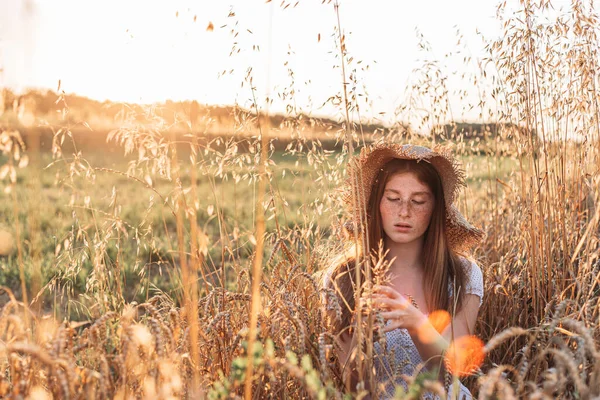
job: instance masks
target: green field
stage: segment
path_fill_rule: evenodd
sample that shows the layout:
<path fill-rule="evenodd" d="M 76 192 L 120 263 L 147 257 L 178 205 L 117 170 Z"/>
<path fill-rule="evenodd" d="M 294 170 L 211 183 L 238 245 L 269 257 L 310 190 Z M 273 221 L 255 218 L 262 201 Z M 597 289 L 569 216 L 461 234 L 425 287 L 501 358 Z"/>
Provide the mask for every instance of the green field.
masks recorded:
<path fill-rule="evenodd" d="M 42 285 L 52 284 L 41 295 L 46 307 L 55 310 L 62 294 L 75 299 L 86 292 L 93 265 L 98 263 L 96 251 L 101 253 L 101 262 L 113 271 L 117 260 L 121 269 L 124 301 L 142 301 L 158 290 L 173 294 L 179 284 L 178 274 L 174 272 L 177 224 L 174 199 L 181 190 L 186 191 L 187 206 L 196 208 L 198 225 L 208 237 L 207 270 L 221 277 L 221 267 L 244 261 L 252 252 L 258 181 L 255 154 L 240 152 L 225 160 L 219 152 L 210 153 L 197 162 L 196 197 L 191 196 L 191 186 L 189 152 L 179 150 L 180 179 L 151 172 L 151 161 L 139 163 L 137 155 L 125 157 L 120 147 L 107 145 L 96 152 L 88 148 L 77 162 L 66 153 L 64 159 L 54 160 L 49 152 L 41 154 L 40 169 L 32 165 L 18 171 L 15 203 L 12 194 L 2 194 L 3 199 L 0 203 L 0 228 L 16 235 L 15 207 L 18 208 L 19 238 L 27 284 L 31 291 L 31 274 L 37 264 L 41 267 Z M 339 202 L 339 188 L 344 176 L 345 162 L 335 162 L 341 153 L 332 151 L 293 153 L 279 150 L 271 152 L 269 171 L 271 175 L 265 204 L 267 225 L 267 254 L 277 238 L 304 234 L 308 243 L 327 240 L 333 226 L 344 214 Z M 506 180 L 514 167 L 516 161 L 505 158 L 499 160 L 479 155 L 470 155 L 462 158 L 467 173 L 466 210 L 475 213 L 488 192 L 494 189 L 496 177 Z M 18 296 L 20 291 L 18 252 L 15 245 L 10 255 L 0 258 L 0 285 L 11 288 Z M 188 228 L 185 241 L 190 240 Z"/>

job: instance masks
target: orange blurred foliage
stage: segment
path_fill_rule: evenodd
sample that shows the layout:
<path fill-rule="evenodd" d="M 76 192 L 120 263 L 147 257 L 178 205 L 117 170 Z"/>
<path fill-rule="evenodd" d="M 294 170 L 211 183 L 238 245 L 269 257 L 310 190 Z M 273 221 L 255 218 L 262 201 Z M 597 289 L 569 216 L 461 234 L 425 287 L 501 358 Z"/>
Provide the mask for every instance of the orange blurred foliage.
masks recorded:
<path fill-rule="evenodd" d="M 484 353 L 484 344 L 482 340 L 475 336 L 462 336 L 453 341 L 445 354 L 446 366 L 452 374 L 460 376 L 465 376 L 469 375 L 482 365 L 485 356 Z"/>

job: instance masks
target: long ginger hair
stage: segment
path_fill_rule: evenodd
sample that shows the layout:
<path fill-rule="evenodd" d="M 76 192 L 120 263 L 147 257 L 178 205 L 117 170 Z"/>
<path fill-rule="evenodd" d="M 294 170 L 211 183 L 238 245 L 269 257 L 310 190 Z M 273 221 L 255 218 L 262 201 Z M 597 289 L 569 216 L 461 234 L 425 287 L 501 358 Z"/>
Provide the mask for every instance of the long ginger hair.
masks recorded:
<path fill-rule="evenodd" d="M 335 289 L 341 297 L 342 314 L 339 328 L 343 329 L 350 325 L 355 305 L 354 298 L 356 288 L 354 284 L 356 262 L 365 256 L 376 254 L 382 241 L 385 237 L 381 218 L 380 205 L 386 184 L 394 175 L 404 173 L 413 173 L 420 182 L 428 186 L 434 197 L 435 203 L 430 223 L 425 235 L 422 253 L 422 261 L 424 270 L 423 287 L 428 310 L 445 310 L 453 314 L 461 310 L 467 278 L 464 266 L 465 260 L 449 247 L 445 229 L 446 213 L 445 199 L 440 176 L 432 165 L 425 161 L 394 159 L 383 165 L 374 182 L 367 205 L 367 225 L 366 234 L 369 246 L 368 252 L 363 251 L 360 247 L 355 247 L 348 253 L 339 257 L 334 263 L 331 279 Z M 453 287 L 451 298 L 448 288 Z"/>

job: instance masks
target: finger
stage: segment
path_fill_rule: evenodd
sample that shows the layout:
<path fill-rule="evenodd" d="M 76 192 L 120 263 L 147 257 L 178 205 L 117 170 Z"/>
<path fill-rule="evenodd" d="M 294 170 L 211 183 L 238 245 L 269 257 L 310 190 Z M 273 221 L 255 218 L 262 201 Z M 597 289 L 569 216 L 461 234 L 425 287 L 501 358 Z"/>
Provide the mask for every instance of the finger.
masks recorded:
<path fill-rule="evenodd" d="M 389 301 L 396 305 L 396 306 L 404 308 L 408 307 L 411 304 L 407 298 L 401 295 L 396 296 L 398 297 L 391 297 L 387 296 L 383 297 L 378 297 L 373 299 L 374 303 L 376 301 L 378 302 Z"/>
<path fill-rule="evenodd" d="M 378 297 L 380 298 L 376 298 L 372 299 L 372 304 L 377 305 L 392 305 L 398 303 L 398 301 L 394 299 L 392 299 L 388 297 Z"/>
<path fill-rule="evenodd" d="M 373 307 L 377 308 L 381 308 L 396 309 L 403 310 L 407 308 L 408 304 L 409 303 L 401 299 L 398 300 L 394 299 L 386 298 L 382 298 L 380 299 L 374 299 L 372 305 L 373 303 Z"/>
<path fill-rule="evenodd" d="M 388 296 L 383 294 L 374 294 L 370 295 L 366 295 L 359 298 L 359 305 L 363 306 L 364 305 L 369 305 L 373 304 L 378 301 L 383 300 L 390 300 L 394 301 L 394 299 L 392 299 Z"/>
<path fill-rule="evenodd" d="M 402 319 L 405 315 L 405 313 L 401 311 L 389 311 L 387 312 L 382 312 L 381 315 L 385 320 L 390 320 L 394 321 L 400 319 Z"/>
<path fill-rule="evenodd" d="M 377 293 L 374 291 L 370 293 L 363 293 L 363 295 L 359 298 L 364 299 L 373 299 L 379 297 L 390 297 L 382 293 Z"/>
<path fill-rule="evenodd" d="M 373 287 L 373 291 L 375 292 L 386 293 L 395 292 L 395 290 L 389 286 L 383 285 L 374 285 Z"/>
<path fill-rule="evenodd" d="M 397 291 L 392 288 L 388 286 L 375 285 L 373 289 L 374 289 L 374 293 L 381 294 L 391 298 L 396 298 L 402 297 Z"/>
<path fill-rule="evenodd" d="M 392 294 L 397 293 L 392 287 L 383 285 L 374 285 L 373 288 L 373 292 L 376 293 L 380 293 L 388 295 Z"/>
<path fill-rule="evenodd" d="M 389 298 L 389 296 L 385 295 L 386 294 L 376 293 L 374 292 L 371 296 L 371 298 Z"/>
<path fill-rule="evenodd" d="M 389 311 L 394 310 L 400 308 L 397 304 L 395 304 L 394 300 L 379 300 L 373 302 L 372 307 L 374 310 L 381 311 Z"/>

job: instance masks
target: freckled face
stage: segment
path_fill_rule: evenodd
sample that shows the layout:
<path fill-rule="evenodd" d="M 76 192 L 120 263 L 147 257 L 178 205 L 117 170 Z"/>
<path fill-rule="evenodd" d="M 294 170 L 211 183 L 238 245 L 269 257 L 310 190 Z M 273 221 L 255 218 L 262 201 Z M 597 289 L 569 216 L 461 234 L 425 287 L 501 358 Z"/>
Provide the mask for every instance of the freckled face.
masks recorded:
<path fill-rule="evenodd" d="M 385 233 L 386 239 L 398 244 L 405 244 L 422 239 L 429 226 L 435 203 L 434 197 L 428 186 L 420 181 L 414 173 L 408 172 L 394 175 L 387 182 L 380 204 L 380 211 L 383 229 Z"/>

